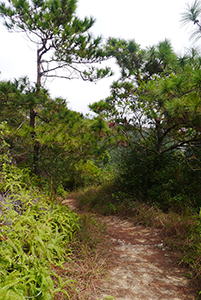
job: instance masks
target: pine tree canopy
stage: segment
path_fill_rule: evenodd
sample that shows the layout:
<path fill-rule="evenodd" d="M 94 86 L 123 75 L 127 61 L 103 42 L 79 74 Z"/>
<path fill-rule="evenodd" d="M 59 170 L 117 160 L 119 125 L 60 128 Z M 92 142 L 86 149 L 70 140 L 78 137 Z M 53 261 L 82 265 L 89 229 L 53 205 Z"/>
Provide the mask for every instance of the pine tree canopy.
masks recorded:
<path fill-rule="evenodd" d="M 89 31 L 95 22 L 95 19 L 85 17 L 83 21 L 76 16 L 77 1 L 75 0 L 23 0 L 11 0 L 0 3 L 0 15 L 4 20 L 5 26 L 11 31 L 23 32 L 37 47 L 37 84 L 41 86 L 41 81 L 42 77 L 60 77 L 68 79 L 79 78 L 92 81 L 101 78 L 110 74 L 109 68 L 102 69 L 98 70 L 90 64 L 100 62 L 106 58 L 101 42 L 101 37 L 94 38 Z M 62 72 L 58 75 L 57 71 L 62 69 Z"/>

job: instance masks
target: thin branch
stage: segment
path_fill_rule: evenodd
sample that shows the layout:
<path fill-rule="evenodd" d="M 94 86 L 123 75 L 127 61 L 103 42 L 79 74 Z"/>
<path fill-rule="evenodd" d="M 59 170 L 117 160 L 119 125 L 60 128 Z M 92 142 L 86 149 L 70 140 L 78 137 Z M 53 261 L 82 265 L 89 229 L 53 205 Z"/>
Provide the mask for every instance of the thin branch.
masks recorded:
<path fill-rule="evenodd" d="M 46 123 L 49 123 L 50 121 L 48 119 L 41 116 L 37 113 L 36 112 L 36 116 L 42 120 Z"/>
<path fill-rule="evenodd" d="M 200 140 L 190 139 L 191 140 L 184 141 L 171 146 L 161 152 L 161 154 L 165 153 L 166 152 L 180 147 L 186 144 L 188 144 L 192 142 L 198 143 L 198 142 L 200 143 L 201 141 Z"/>
<path fill-rule="evenodd" d="M 25 120 L 20 124 L 16 130 L 11 136 L 15 135 L 18 130 L 22 127 L 27 120 L 28 118 L 29 117 L 25 116 Z"/>
<path fill-rule="evenodd" d="M 42 76 L 49 76 L 44 74 L 46 73 L 58 70 L 59 69 L 68 67 L 72 68 L 74 68 L 66 63 L 61 65 L 60 65 L 56 67 L 46 70 L 45 69 L 42 73 Z M 54 75 L 50 76 L 51 77 Z"/>
<path fill-rule="evenodd" d="M 178 125 L 176 124 L 173 125 L 166 130 L 163 135 L 163 138 L 173 129 Z"/>

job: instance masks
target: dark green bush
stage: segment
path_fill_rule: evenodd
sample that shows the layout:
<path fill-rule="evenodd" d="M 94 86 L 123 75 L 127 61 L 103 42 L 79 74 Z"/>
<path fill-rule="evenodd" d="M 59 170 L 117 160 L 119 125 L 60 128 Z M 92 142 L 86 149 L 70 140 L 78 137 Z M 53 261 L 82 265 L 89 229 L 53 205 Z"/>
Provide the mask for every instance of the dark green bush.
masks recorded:
<path fill-rule="evenodd" d="M 115 160 L 116 160 L 117 175 L 116 183 L 119 189 L 124 192 L 129 193 L 141 200 L 151 203 L 155 203 L 159 205 L 159 207 L 166 211 L 173 208 L 176 209 L 183 209 L 189 207 L 197 209 L 201 206 L 201 201 L 200 197 L 201 191 L 201 167 L 196 166 L 192 167 L 195 159 L 193 155 L 190 156 L 189 149 L 185 152 L 177 151 L 167 152 L 160 156 L 146 150 L 135 147 L 133 150 L 125 149 L 120 149 L 116 154 Z"/>

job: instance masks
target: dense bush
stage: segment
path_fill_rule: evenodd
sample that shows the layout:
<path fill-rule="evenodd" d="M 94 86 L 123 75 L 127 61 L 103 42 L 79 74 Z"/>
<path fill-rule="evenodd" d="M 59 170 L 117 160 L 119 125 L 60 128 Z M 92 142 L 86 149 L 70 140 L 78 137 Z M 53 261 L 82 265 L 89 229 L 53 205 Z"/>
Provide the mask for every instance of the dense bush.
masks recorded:
<path fill-rule="evenodd" d="M 200 192 L 201 194 L 201 167 L 195 157 L 199 157 L 199 148 L 188 148 L 185 152 L 179 151 L 175 151 L 164 153 L 161 157 L 149 151 L 135 147 L 133 150 L 126 149 L 122 148 L 117 152 L 115 157 L 117 173 L 118 175 L 116 180 L 118 188 L 125 192 L 128 192 L 139 199 L 144 201 L 158 204 L 162 209 L 167 210 L 173 208 L 181 209 L 185 207 L 191 207 L 198 209 L 201 205 Z"/>

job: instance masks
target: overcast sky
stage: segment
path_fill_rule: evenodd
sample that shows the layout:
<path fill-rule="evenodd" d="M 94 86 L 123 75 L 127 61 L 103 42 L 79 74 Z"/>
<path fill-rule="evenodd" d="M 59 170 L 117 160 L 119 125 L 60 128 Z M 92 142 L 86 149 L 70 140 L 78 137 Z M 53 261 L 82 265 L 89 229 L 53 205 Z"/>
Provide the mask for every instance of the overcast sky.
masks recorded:
<path fill-rule="evenodd" d="M 190 28 L 182 28 L 180 22 L 181 17 L 180 14 L 186 9 L 186 3 L 192 3 L 193 0 L 126 0 L 122 1 L 112 0 L 79 0 L 78 3 L 77 15 L 82 18 L 91 16 L 95 18 L 96 22 L 92 29 L 95 36 L 100 35 L 105 39 L 109 37 L 114 37 L 128 39 L 134 39 L 143 48 L 154 45 L 166 38 L 171 40 L 173 47 L 176 52 L 181 54 L 185 52 L 185 48 L 191 47 L 193 45 L 189 42 Z M 7 80 L 21 77 L 27 75 L 34 83 L 36 80 L 36 52 L 34 46 L 27 41 L 21 34 L 12 33 L 8 33 L 6 28 L 3 27 L 1 19 L 0 21 L 1 44 L 0 49 L 0 80 Z M 68 100 L 68 108 L 84 113 L 88 112 L 88 104 L 106 98 L 109 94 L 109 86 L 118 76 L 118 72 L 115 76 L 109 79 L 103 79 L 96 84 L 89 82 L 83 82 L 80 80 L 69 81 L 64 79 L 56 79 L 46 84 L 52 97 L 62 97 Z"/>

